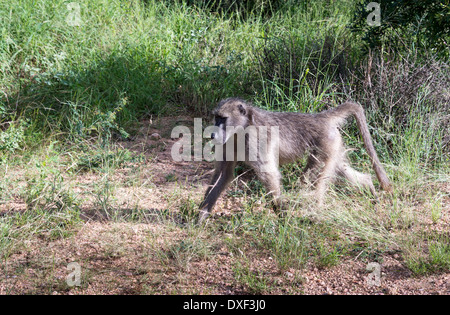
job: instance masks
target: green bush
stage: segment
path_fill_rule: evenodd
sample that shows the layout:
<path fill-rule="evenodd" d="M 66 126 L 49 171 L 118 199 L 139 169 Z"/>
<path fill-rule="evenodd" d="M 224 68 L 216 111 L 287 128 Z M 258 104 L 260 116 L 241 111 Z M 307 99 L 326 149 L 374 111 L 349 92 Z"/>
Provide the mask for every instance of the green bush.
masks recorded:
<path fill-rule="evenodd" d="M 0 152 L 5 151 L 12 152 L 20 147 L 23 142 L 24 138 L 25 127 L 23 123 L 19 122 L 20 123 L 10 123 L 7 129 L 2 131 L 0 128 Z"/>
<path fill-rule="evenodd" d="M 423 0 L 419 1 L 399 0 L 381 0 L 376 2 L 380 4 L 381 16 L 381 26 L 370 26 L 367 22 L 367 18 L 370 13 L 366 9 L 367 5 L 373 1 L 365 0 L 358 4 L 356 11 L 352 29 L 357 32 L 362 34 L 364 40 L 370 48 L 378 47 L 384 43 L 389 43 L 398 49 L 406 47 L 399 47 L 405 43 L 405 41 L 399 40 L 407 38 L 406 43 L 409 44 L 411 39 L 418 46 L 422 46 L 428 49 L 436 50 L 442 57 L 449 57 L 450 37 L 450 1 L 446 0 Z"/>

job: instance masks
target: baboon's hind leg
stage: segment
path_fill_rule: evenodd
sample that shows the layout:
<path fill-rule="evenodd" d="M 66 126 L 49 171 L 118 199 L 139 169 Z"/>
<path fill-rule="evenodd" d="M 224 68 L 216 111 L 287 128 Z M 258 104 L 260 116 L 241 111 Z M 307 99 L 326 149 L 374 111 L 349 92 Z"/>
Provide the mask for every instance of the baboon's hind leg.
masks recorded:
<path fill-rule="evenodd" d="M 312 151 L 308 157 L 307 163 L 305 167 L 302 172 L 301 179 L 302 184 L 310 184 L 314 185 L 316 182 L 318 178 L 318 173 L 320 161 L 319 160 L 318 155 L 316 151 Z"/>
<path fill-rule="evenodd" d="M 315 193 L 318 203 L 319 207 L 323 205 L 324 197 L 330 181 L 331 181 L 335 178 L 337 163 L 336 159 L 332 156 L 331 156 L 325 160 L 325 164 L 320 174 L 316 184 L 316 188 Z"/>
<path fill-rule="evenodd" d="M 281 174 L 278 167 L 275 163 L 271 163 L 263 164 L 258 166 L 248 163 L 253 167 L 256 172 L 259 179 L 264 185 L 266 189 L 267 194 L 271 195 L 273 208 L 277 212 L 281 210 L 286 210 L 281 193 Z"/>
<path fill-rule="evenodd" d="M 336 177 L 336 173 L 338 165 L 342 162 L 342 159 L 344 155 L 344 148 L 342 140 L 338 131 L 336 130 L 331 130 L 328 137 L 327 142 L 321 146 L 321 151 L 319 152 L 319 156 L 318 160 L 323 162 L 323 166 L 319 175 L 315 186 L 316 188 L 315 193 L 317 201 L 319 206 L 323 206 L 324 197 L 330 181 L 334 181 Z"/>
<path fill-rule="evenodd" d="M 345 161 L 339 165 L 337 172 L 338 176 L 343 178 L 349 182 L 353 186 L 361 190 L 369 190 L 373 196 L 376 196 L 376 192 L 370 175 L 362 173 L 352 168 L 347 161 Z"/>

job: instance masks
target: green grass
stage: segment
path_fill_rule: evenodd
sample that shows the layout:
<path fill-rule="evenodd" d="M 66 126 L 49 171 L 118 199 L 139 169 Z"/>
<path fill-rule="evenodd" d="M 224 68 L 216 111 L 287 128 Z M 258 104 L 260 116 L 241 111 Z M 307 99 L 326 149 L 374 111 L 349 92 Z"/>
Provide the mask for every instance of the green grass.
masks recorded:
<path fill-rule="evenodd" d="M 310 265 L 320 268 L 331 268 L 350 258 L 370 262 L 399 251 L 405 266 L 416 276 L 449 271 L 448 233 L 440 233 L 438 228 L 446 217 L 450 168 L 448 120 L 449 62 L 413 46 L 397 52 L 388 44 L 368 55 L 363 53 L 361 35 L 348 30 L 353 18 L 353 1 L 314 1 L 304 6 L 293 0 L 284 6 L 268 9 L 258 3 L 248 12 L 231 9 L 221 13 L 186 1 L 123 1 L 119 0 L 77 1 L 81 8 L 78 27 L 67 23 L 69 1 L 47 1 L 15 0 L 0 2 L 0 192 L 0 210 L 8 208 L 10 212 L 0 213 L 0 259 L 5 260 L 26 247 L 31 240 L 40 239 L 49 242 L 74 236 L 89 219 L 162 225 L 165 231 L 182 231 L 173 239 L 166 239 L 159 246 L 157 234 L 151 240 L 154 254 L 167 273 L 174 272 L 179 277 L 198 262 L 213 260 L 223 251 L 231 253 L 234 285 L 242 285 L 248 293 L 268 293 L 279 287 L 276 278 L 293 272 L 300 284 L 302 271 Z M 240 213 L 217 218 L 203 227 L 195 225 L 200 195 L 194 195 L 185 174 L 176 167 L 160 174 L 153 171 L 157 153 L 170 149 L 164 140 L 148 143 L 148 133 L 141 139 L 144 122 L 167 116 L 192 116 L 206 118 L 219 99 L 238 95 L 267 110 L 314 112 L 332 107 L 347 99 L 356 100 L 364 106 L 376 150 L 394 184 L 393 195 L 380 194 L 378 204 L 369 196 L 337 185 L 328 192 L 326 205 L 319 210 L 308 196 L 309 190 L 300 184 L 300 173 L 305 161 L 282 167 L 284 192 L 292 202 L 286 217 L 280 218 L 272 213 L 262 185 L 248 174 L 245 181 L 235 180 L 224 199 L 239 201 Z M 348 153 L 352 164 L 364 172 L 373 173 L 354 121 L 343 128 L 345 142 L 354 149 Z M 159 190 L 165 195 L 156 197 L 164 206 L 139 207 L 139 202 Z M 276 270 L 271 273 L 257 268 L 260 261 L 268 261 Z M 165 119 L 152 125 L 166 139 Z M 119 196 L 121 189 L 126 189 L 128 200 Z M 117 144 L 123 141 L 133 144 L 124 148 Z M 17 204 L 23 205 L 20 209 L 4 207 Z"/>
<path fill-rule="evenodd" d="M 348 33 L 345 27 L 349 15 L 335 14 L 345 7 L 341 4 L 334 4 L 326 8 L 319 4 L 308 10 L 300 10 L 284 15 L 275 15 L 269 22 L 257 16 L 242 21 L 238 16 L 212 15 L 195 7 L 174 2 L 112 1 L 80 1 L 80 26 L 71 26 L 64 20 L 73 11 L 68 11 L 66 1 L 41 2 L 39 6 L 34 6 L 32 1 L 17 1 L 0 5 L 3 45 L 0 49 L 0 58 L 4 74 L 0 84 L 6 95 L 2 100 L 2 110 L 5 117 L 24 115 L 31 117 L 36 124 L 35 128 L 58 129 L 72 136 L 85 136 L 95 131 L 96 122 L 109 113 L 116 112 L 119 125 L 126 127 L 141 116 L 151 114 L 173 113 L 186 108 L 205 112 L 221 98 L 231 95 L 249 96 L 260 95 L 261 89 L 268 83 L 260 82 L 259 64 L 255 57 L 268 42 L 282 40 L 288 34 L 301 46 L 306 60 L 310 57 L 320 59 L 325 38 L 332 43 L 331 51 L 343 49 L 338 41 Z M 307 87 L 302 93 L 307 97 L 316 98 Z M 321 16 L 325 18 L 320 22 L 309 23 Z M 13 112 L 11 108 L 13 103 L 19 111 Z M 314 41 L 318 47 L 308 47 Z M 314 85 L 321 84 L 316 77 Z"/>
<path fill-rule="evenodd" d="M 448 271 L 450 266 L 450 251 L 448 235 L 423 235 L 422 238 L 416 238 L 414 242 L 410 242 L 404 252 L 405 263 L 415 276 L 421 276 Z"/>

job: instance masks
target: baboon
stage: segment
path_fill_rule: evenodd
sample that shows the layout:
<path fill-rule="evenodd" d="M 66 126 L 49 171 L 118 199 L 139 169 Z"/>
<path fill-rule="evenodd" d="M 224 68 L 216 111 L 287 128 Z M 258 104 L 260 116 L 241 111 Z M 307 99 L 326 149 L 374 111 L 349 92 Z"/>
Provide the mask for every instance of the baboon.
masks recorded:
<path fill-rule="evenodd" d="M 314 114 L 286 112 L 269 112 L 253 106 L 240 98 L 229 98 L 221 101 L 213 112 L 215 119 L 216 130 L 211 136 L 217 144 L 223 144 L 223 160 L 217 161 L 210 185 L 200 206 L 200 222 L 207 218 L 218 198 L 234 177 L 234 170 L 238 161 L 237 157 L 236 130 L 229 127 L 240 127 L 244 130 L 250 126 L 254 126 L 257 130 L 262 127 L 278 127 L 278 136 L 274 135 L 272 131 L 268 133 L 266 146 L 263 153 L 257 150 L 257 141 L 252 140 L 249 134 L 245 134 L 245 157 L 243 161 L 253 169 L 266 188 L 267 193 L 272 195 L 274 209 L 279 210 L 283 205 L 281 194 L 281 175 L 278 165 L 295 162 L 305 154 L 309 154 L 303 174 L 311 177 L 315 188 L 315 194 L 319 205 L 323 204 L 323 199 L 328 183 L 338 177 L 346 179 L 351 185 L 364 189 L 368 189 L 375 196 L 375 189 L 370 175 L 361 173 L 350 166 L 339 129 L 350 115 L 354 116 L 375 172 L 382 189 L 386 191 L 391 191 L 392 187 L 374 149 L 362 106 L 353 102 L 346 102 L 335 108 Z M 248 155 L 253 148 L 259 153 L 255 159 L 250 160 Z M 231 149 L 234 154 L 226 156 L 226 152 Z"/>

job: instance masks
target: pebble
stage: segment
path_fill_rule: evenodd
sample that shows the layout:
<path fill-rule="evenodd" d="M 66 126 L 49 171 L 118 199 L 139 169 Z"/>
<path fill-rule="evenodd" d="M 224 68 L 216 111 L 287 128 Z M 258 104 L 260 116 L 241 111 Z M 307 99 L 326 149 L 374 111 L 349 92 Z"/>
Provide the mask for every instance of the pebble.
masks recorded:
<path fill-rule="evenodd" d="M 161 138 L 160 134 L 156 133 L 154 133 L 150 135 L 150 139 L 153 140 L 157 140 L 161 139 Z"/>

